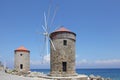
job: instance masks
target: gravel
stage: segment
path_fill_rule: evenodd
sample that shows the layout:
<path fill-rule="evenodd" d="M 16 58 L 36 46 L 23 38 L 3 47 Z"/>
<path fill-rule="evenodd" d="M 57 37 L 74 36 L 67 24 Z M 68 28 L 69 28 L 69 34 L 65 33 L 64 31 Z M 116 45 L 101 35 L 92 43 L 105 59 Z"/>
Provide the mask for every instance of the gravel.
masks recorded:
<path fill-rule="evenodd" d="M 8 74 L 2 71 L 0 71 L 0 80 L 51 80 L 49 79 L 41 78 L 33 77 L 35 78 L 30 77 L 26 77 L 15 75 Z"/>

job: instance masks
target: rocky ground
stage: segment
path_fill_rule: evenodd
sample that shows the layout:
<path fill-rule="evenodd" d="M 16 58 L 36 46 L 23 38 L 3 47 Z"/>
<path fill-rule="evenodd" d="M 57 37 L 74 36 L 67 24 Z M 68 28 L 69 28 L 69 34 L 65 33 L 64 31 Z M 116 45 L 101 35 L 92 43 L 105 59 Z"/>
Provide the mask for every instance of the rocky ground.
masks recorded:
<path fill-rule="evenodd" d="M 20 75 L 16 75 L 15 72 L 12 72 L 12 73 L 5 73 L 5 71 L 0 71 L 0 80 L 63 80 L 63 77 L 57 78 L 57 77 L 53 77 L 51 78 L 47 76 L 47 75 L 39 72 L 31 72 L 28 74 L 27 75 L 22 75 L 21 77 Z M 90 75 L 87 79 L 85 78 L 85 79 L 82 79 L 82 80 L 112 80 L 113 79 L 107 78 L 105 79 L 105 78 L 99 76 Z M 86 77 L 84 75 L 78 75 L 77 77 L 69 77 L 69 78 L 72 78 L 70 80 L 77 80 L 76 78 L 78 77 Z M 64 77 L 64 80 L 69 79 L 67 77 L 66 78 Z M 53 78 L 53 79 L 52 79 Z M 80 80 L 81 80 L 81 79 Z"/>
<path fill-rule="evenodd" d="M 41 78 L 33 77 L 35 78 L 31 77 L 27 77 L 15 75 L 8 74 L 2 71 L 0 71 L 0 80 L 51 80 L 49 79 Z"/>

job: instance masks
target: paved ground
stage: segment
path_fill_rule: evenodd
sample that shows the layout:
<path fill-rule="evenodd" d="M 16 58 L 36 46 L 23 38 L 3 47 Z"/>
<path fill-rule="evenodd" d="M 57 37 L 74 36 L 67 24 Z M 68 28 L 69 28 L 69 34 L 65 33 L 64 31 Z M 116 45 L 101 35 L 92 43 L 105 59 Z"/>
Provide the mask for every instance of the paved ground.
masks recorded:
<path fill-rule="evenodd" d="M 7 74 L 1 71 L 0 72 L 0 80 L 51 80 L 49 79 L 40 78 L 36 78 L 24 77 L 15 75 Z"/>
<path fill-rule="evenodd" d="M 79 79 L 80 80 L 88 80 L 86 75 L 81 75 L 68 77 L 49 77 L 47 76 L 45 77 L 41 75 L 41 76 L 45 78 L 41 78 L 33 77 L 35 78 L 31 77 L 26 77 L 15 75 L 8 74 L 4 72 L 0 71 L 0 80 L 59 80 L 57 79 L 61 80 L 70 79 L 75 80 Z M 48 78 L 50 79 L 47 79 Z"/>

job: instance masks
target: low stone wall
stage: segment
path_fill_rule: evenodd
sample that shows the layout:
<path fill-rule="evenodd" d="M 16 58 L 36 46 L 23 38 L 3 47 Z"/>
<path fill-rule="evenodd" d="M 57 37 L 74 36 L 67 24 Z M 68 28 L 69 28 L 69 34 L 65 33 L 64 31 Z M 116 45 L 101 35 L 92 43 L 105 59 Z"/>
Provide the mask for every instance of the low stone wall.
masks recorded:
<path fill-rule="evenodd" d="M 5 68 L 0 66 L 0 71 L 3 71 L 4 69 Z"/>
<path fill-rule="evenodd" d="M 88 76 L 86 75 L 76 75 L 78 76 L 74 76 L 64 77 L 48 77 L 54 80 L 88 80 Z"/>
<path fill-rule="evenodd" d="M 113 80 L 109 78 L 104 78 L 100 76 L 98 76 L 90 75 L 89 78 L 89 80 Z"/>
<path fill-rule="evenodd" d="M 30 72 L 27 74 L 22 74 L 19 76 L 29 77 L 33 78 L 37 77 L 39 79 L 43 78 L 41 79 L 55 80 L 113 80 L 109 78 L 104 78 L 100 76 L 98 76 L 90 75 L 90 76 L 79 74 L 75 76 L 61 77 L 48 76 L 48 75 L 43 73 L 37 72 Z M 18 73 L 13 70 L 7 70 L 7 73 L 15 75 L 19 75 L 20 74 L 16 74 Z"/>
<path fill-rule="evenodd" d="M 86 78 L 72 78 L 70 79 L 53 79 L 56 80 L 89 80 Z"/>

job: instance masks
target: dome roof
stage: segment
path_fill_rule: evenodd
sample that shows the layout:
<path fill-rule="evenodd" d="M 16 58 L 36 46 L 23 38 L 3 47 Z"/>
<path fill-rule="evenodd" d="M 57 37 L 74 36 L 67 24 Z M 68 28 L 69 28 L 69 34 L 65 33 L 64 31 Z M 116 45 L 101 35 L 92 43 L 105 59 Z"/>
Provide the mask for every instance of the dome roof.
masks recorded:
<path fill-rule="evenodd" d="M 64 32 L 71 33 L 75 35 L 77 35 L 75 33 L 69 30 L 62 26 L 63 27 L 61 27 L 50 34 L 51 37 L 53 34 L 57 33 L 61 32 L 59 33 Z"/>
<path fill-rule="evenodd" d="M 21 46 L 15 50 L 15 52 L 18 51 L 22 52 L 20 51 L 28 52 L 30 51 L 23 46 Z"/>
<path fill-rule="evenodd" d="M 65 28 L 66 27 L 62 27 L 58 29 L 54 32 L 71 32 L 71 31 Z"/>

